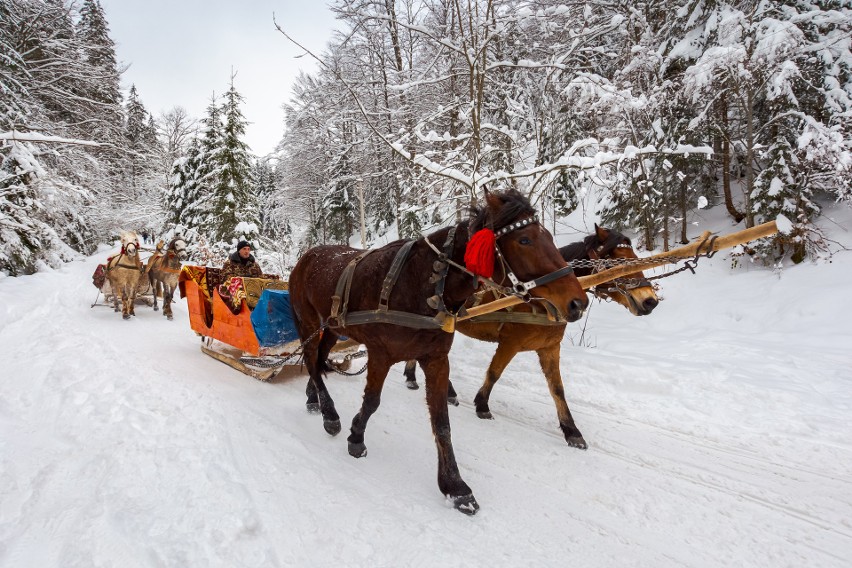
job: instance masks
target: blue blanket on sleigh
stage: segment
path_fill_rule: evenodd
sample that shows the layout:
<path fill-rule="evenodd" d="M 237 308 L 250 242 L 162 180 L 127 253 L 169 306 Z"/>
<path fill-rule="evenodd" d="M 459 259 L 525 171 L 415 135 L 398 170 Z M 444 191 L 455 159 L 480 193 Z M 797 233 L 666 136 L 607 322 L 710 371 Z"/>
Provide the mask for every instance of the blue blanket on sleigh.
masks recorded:
<path fill-rule="evenodd" d="M 275 347 L 291 341 L 298 340 L 298 333 L 292 318 L 290 304 L 289 291 L 266 289 L 262 293 L 250 317 L 256 336 L 261 347 Z"/>

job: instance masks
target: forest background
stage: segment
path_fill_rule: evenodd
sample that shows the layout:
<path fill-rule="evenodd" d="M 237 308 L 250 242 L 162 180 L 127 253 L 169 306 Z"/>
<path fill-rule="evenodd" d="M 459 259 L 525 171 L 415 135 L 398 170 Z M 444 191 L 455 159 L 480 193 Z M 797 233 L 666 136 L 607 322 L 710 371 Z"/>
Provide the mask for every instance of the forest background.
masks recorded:
<path fill-rule="evenodd" d="M 744 252 L 769 265 L 830 257 L 837 246 L 826 239 L 818 223 L 824 203 L 852 199 L 852 1 L 748 1 L 682 0 L 676 3 L 606 0 L 580 2 L 481 0 L 333 0 L 339 30 L 317 57 L 319 71 L 299 76 L 287 103 L 281 142 L 270 156 L 252 156 L 243 140 L 246 124 L 233 71 L 223 70 L 224 94 L 210 98 L 205 117 L 192 117 L 180 106 L 152 117 L 134 87 L 121 92 L 122 71 L 104 12 L 98 0 L 0 0 L 0 274 L 24 275 L 92 252 L 123 230 L 148 230 L 165 240 L 178 233 L 190 240 L 194 263 L 220 263 L 239 238 L 253 240 L 266 271 L 286 274 L 304 249 L 320 243 L 370 244 L 414 235 L 461 219 L 485 188 L 516 188 L 530 197 L 548 228 L 560 233 L 560 219 L 582 205 L 596 221 L 637 234 L 640 249 L 665 249 L 687 240 L 687 225 L 701 222 L 701 209 L 723 206 L 733 226 L 746 227 L 784 215 L 794 228 Z M 200 94 L 217 86 L 199 85 Z M 282 41 L 292 41 L 282 25 Z"/>

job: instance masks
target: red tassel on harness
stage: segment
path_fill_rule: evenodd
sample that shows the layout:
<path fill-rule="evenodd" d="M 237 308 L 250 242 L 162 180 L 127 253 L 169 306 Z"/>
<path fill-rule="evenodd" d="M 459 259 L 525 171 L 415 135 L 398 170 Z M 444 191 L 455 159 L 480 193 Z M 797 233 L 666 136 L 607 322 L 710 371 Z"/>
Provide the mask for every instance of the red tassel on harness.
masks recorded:
<path fill-rule="evenodd" d="M 478 231 L 472 235 L 467 245 L 464 258 L 466 268 L 475 274 L 489 279 L 493 274 L 494 269 L 496 236 L 492 230 L 486 228 Z"/>

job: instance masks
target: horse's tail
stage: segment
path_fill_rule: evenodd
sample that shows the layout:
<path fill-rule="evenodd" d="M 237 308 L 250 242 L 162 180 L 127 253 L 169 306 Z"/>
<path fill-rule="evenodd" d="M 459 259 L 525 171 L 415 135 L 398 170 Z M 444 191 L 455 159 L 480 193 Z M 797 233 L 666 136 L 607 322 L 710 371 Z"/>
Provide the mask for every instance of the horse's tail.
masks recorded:
<path fill-rule="evenodd" d="M 302 334 L 303 333 L 302 328 L 301 321 L 297 313 L 291 296 L 290 306 L 290 310 L 291 316 L 297 332 L 301 341 L 304 341 L 305 339 Z"/>

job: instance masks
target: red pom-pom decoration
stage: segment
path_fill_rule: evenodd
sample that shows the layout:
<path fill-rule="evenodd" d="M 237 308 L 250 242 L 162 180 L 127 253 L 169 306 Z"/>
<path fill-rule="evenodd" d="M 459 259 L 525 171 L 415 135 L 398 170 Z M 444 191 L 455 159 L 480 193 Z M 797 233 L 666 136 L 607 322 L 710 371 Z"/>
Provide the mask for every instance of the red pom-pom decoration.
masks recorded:
<path fill-rule="evenodd" d="M 494 269 L 496 236 L 492 230 L 485 228 L 473 234 L 467 245 L 464 258 L 466 268 L 477 275 L 489 278 L 493 275 Z"/>

